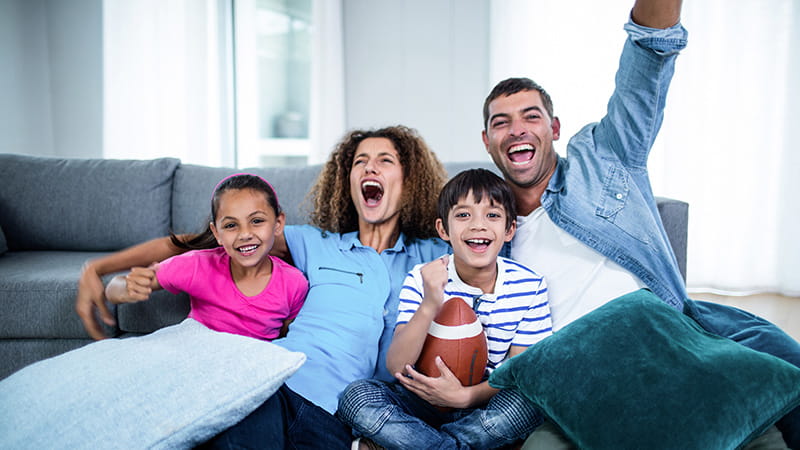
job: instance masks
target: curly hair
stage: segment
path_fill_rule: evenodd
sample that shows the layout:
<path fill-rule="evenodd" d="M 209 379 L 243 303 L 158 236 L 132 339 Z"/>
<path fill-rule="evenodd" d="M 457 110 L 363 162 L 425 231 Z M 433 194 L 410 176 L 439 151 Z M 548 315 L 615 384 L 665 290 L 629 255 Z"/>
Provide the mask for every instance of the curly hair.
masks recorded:
<path fill-rule="evenodd" d="M 447 179 L 447 175 L 442 164 L 415 129 L 399 125 L 371 130 L 352 130 L 339 143 L 333 151 L 308 195 L 308 200 L 313 208 L 310 214 L 310 222 L 324 231 L 339 233 L 358 231 L 358 216 L 350 192 L 350 183 L 349 179 L 355 153 L 360 143 L 367 138 L 385 138 L 390 140 L 398 153 L 403 171 L 404 184 L 400 210 L 400 229 L 409 241 L 438 236 L 435 229 L 436 209 L 436 195 L 441 189 Z"/>

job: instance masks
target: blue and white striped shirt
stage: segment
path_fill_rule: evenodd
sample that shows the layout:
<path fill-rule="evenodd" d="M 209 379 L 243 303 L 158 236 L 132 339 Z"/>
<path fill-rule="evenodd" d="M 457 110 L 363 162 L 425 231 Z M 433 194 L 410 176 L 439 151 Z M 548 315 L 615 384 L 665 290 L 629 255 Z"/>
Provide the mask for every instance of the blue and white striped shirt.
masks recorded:
<path fill-rule="evenodd" d="M 444 301 L 454 297 L 461 297 L 475 310 L 487 336 L 488 341 L 489 361 L 487 367 L 487 374 L 500 365 L 506 358 L 511 345 L 528 347 L 552 334 L 552 325 L 546 285 L 544 278 L 525 266 L 512 260 L 501 257 L 497 258 L 498 274 L 493 293 L 483 293 L 480 289 L 466 284 L 459 278 L 454 265 L 455 258 L 451 256 L 448 268 L 449 279 L 444 292 Z M 399 295 L 400 300 L 397 325 L 407 323 L 419 307 L 423 298 L 423 281 L 420 271 L 423 263 L 415 266 L 407 275 Z"/>

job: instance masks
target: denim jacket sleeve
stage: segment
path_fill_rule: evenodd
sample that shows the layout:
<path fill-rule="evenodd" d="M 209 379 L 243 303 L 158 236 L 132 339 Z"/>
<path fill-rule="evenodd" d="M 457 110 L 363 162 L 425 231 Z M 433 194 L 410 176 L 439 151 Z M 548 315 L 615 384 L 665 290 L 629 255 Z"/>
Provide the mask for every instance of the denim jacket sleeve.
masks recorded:
<path fill-rule="evenodd" d="M 673 75 L 675 60 L 679 51 L 685 47 L 687 42 L 687 32 L 680 23 L 670 28 L 662 30 L 643 27 L 630 21 L 624 26 L 630 38 L 626 41 L 615 80 L 615 90 L 608 104 L 607 116 L 603 118 L 595 131 L 598 135 L 597 139 L 607 143 L 621 163 L 629 169 L 645 169 L 650 150 L 662 123 L 666 96 Z"/>

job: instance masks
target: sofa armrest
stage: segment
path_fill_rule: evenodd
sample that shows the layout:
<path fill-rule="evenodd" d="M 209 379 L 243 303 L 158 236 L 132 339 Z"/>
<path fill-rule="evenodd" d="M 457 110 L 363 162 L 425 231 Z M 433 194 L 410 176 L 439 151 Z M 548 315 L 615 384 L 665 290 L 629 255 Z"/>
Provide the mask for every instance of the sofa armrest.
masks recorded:
<path fill-rule="evenodd" d="M 660 216 L 679 266 L 680 272 L 685 282 L 686 279 L 687 249 L 688 223 L 688 203 L 682 201 L 664 197 L 656 197 L 657 205 Z"/>

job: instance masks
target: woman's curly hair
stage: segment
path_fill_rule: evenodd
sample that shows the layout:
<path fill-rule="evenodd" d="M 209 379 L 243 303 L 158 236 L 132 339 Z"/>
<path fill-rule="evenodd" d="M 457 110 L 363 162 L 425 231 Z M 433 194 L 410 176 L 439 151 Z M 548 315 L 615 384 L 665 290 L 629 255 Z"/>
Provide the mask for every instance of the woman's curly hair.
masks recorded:
<path fill-rule="evenodd" d="M 403 169 L 403 191 L 400 210 L 400 231 L 404 233 L 407 239 L 412 240 L 438 236 L 435 227 L 437 197 L 447 178 L 444 167 L 415 129 L 399 125 L 372 130 L 355 130 L 348 133 L 333 151 L 308 195 L 308 199 L 313 208 L 310 214 L 310 222 L 324 231 L 339 233 L 358 231 L 358 216 L 350 194 L 350 175 L 356 150 L 360 143 L 367 138 L 387 138 L 392 142 L 399 155 L 401 165 Z"/>

